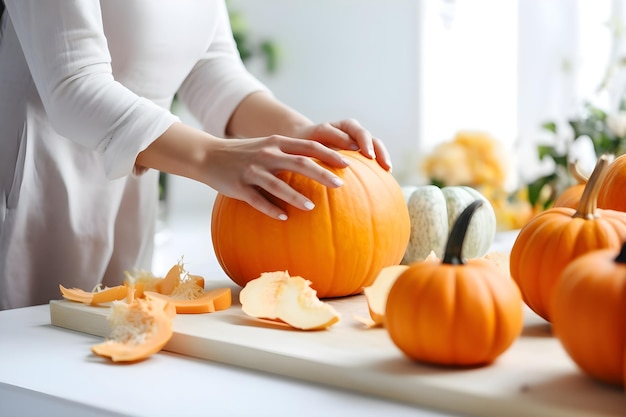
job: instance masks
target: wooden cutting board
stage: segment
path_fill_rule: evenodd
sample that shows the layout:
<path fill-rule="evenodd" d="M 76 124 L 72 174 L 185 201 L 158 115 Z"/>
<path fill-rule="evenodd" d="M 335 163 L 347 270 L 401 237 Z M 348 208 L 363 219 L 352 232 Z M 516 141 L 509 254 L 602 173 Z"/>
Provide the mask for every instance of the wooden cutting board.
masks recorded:
<path fill-rule="evenodd" d="M 472 416 L 548 416 L 560 417 L 626 416 L 626 395 L 621 388 L 606 386 L 595 382 L 580 372 L 551 333 L 549 324 L 529 310 L 525 312 L 525 327 L 522 335 L 496 362 L 486 367 L 459 369 L 418 364 L 405 357 L 396 347 L 382 328 L 367 328 L 353 316 L 369 317 L 364 295 L 329 301 L 342 314 L 341 321 L 326 331 L 305 332 L 294 330 L 281 325 L 253 319 L 245 315 L 237 302 L 228 310 L 209 314 L 175 316 L 174 335 L 164 350 L 198 358 L 229 364 L 337 387 L 429 408 Z M 50 302 L 51 323 L 56 326 L 103 337 L 110 332 L 106 318 L 109 307 L 93 307 L 61 300 Z M 233 288 L 234 301 L 238 300 L 238 290 Z"/>

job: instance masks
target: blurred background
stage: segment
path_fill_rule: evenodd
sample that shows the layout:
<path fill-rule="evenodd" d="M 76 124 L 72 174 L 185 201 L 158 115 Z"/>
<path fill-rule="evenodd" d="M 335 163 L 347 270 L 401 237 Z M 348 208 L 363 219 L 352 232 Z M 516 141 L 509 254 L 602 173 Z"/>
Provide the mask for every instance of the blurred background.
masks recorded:
<path fill-rule="evenodd" d="M 545 186 L 564 187 L 567 182 L 562 158 L 580 160 L 585 169 L 592 170 L 600 140 L 618 147 L 626 131 L 619 131 L 622 116 L 625 0 L 506 0 L 227 0 L 233 28 L 245 65 L 281 99 L 316 121 L 331 121 L 349 117 L 357 119 L 388 146 L 394 165 L 393 174 L 402 185 L 429 183 L 449 185 L 463 163 L 472 176 L 454 181 L 492 184 L 508 203 L 515 196 L 528 201 L 529 189 L 533 206 L 551 197 Z M 165 208 L 168 213 L 195 210 L 209 212 L 215 193 L 206 187 L 178 177 L 166 178 Z M 458 140 L 476 153 L 458 153 Z M 190 123 L 194 123 L 180 105 L 174 110 Z"/>

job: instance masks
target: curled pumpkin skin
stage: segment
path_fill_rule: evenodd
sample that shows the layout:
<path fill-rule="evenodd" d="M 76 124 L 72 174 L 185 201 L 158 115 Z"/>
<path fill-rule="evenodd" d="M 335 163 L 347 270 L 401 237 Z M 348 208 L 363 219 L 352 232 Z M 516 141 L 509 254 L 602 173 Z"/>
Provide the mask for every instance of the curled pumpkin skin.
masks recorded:
<path fill-rule="evenodd" d="M 166 300 L 148 297 L 141 299 L 131 299 L 127 301 L 115 301 L 108 318 L 112 328 L 111 334 L 105 342 L 91 346 L 92 352 L 100 356 L 106 357 L 115 362 L 133 362 L 145 359 L 161 350 L 173 336 L 173 319 L 176 314 L 175 306 Z"/>
<path fill-rule="evenodd" d="M 85 304 L 95 305 L 124 299 L 127 295 L 128 289 L 127 285 L 121 285 L 112 287 L 102 288 L 99 286 L 90 292 L 77 288 L 66 288 L 60 284 L 59 287 L 63 297 L 68 300 L 78 302 Z"/>
<path fill-rule="evenodd" d="M 521 332 L 523 325 L 523 305 L 519 289 L 505 271 L 490 260 L 482 258 L 464 259 L 461 253 L 466 230 L 472 214 L 481 201 L 477 201 L 469 205 L 459 217 L 450 234 L 443 261 L 415 262 L 397 278 L 390 291 L 387 299 L 384 323 L 394 344 L 410 358 L 422 362 L 452 366 L 486 365 L 492 362 L 511 345 Z"/>
<path fill-rule="evenodd" d="M 108 303 L 128 297 L 132 288 L 132 298 L 141 299 L 149 295 L 153 298 L 159 298 L 170 302 L 179 314 L 191 314 L 210 313 L 229 308 L 232 304 L 231 289 L 227 287 L 211 289 L 205 292 L 204 285 L 204 278 L 197 275 L 192 275 L 187 272 L 181 258 L 179 262 L 171 267 L 166 276 L 162 278 L 154 276 L 151 272 L 143 271 L 127 272 L 125 283 L 119 286 L 88 292 L 75 288 L 68 289 L 60 285 L 60 289 L 64 298 L 68 300 L 93 305 Z"/>
<path fill-rule="evenodd" d="M 580 256 L 593 250 L 609 248 L 618 249 L 626 238 L 626 212 L 597 208 L 597 198 L 610 158 L 601 156 L 588 181 L 577 209 L 566 207 L 554 207 L 535 216 L 522 228 L 511 250 L 510 263 L 511 275 L 520 288 L 525 302 L 533 311 L 546 320 L 550 321 L 550 307 L 555 285 L 563 270 L 570 262 Z"/>

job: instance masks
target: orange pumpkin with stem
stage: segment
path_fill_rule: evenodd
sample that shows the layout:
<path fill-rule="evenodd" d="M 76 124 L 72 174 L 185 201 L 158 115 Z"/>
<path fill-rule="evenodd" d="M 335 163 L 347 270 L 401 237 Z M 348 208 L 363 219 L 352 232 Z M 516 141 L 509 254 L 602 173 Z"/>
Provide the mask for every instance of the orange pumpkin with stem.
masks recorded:
<path fill-rule="evenodd" d="M 555 207 L 569 207 L 575 209 L 577 208 L 588 180 L 588 176 L 584 174 L 581 170 L 580 164 L 576 161 L 572 162 L 568 162 L 568 170 L 570 174 L 577 182 L 577 183 L 567 188 L 558 196 L 553 205 Z"/>
<path fill-rule="evenodd" d="M 550 322 L 550 305 L 556 282 L 564 268 L 574 259 L 593 250 L 609 248 L 618 249 L 626 238 L 626 213 L 613 210 L 597 209 L 597 197 L 609 163 L 608 156 L 601 156 L 598 161 L 588 181 L 577 209 L 566 207 L 553 207 L 535 216 L 522 228 L 512 247 L 510 258 L 510 269 L 511 275 L 520 288 L 525 302 L 533 311 Z"/>
<path fill-rule="evenodd" d="M 599 250 L 588 253 L 571 262 L 564 270 L 555 288 L 551 311 L 553 333 L 558 338 L 568 354 L 585 373 L 598 380 L 611 384 L 622 385 L 626 384 L 624 372 L 626 363 L 626 243 L 620 250 L 611 249 Z"/>
<path fill-rule="evenodd" d="M 241 286 L 265 272 L 286 271 L 292 276 L 300 276 L 311 282 L 311 286 L 320 298 L 337 297 L 358 293 L 373 282 L 383 267 L 398 264 L 402 258 L 409 240 L 410 224 L 408 209 L 401 188 L 391 174 L 380 167 L 377 162 L 352 151 L 340 151 L 351 164 L 343 169 L 328 168 L 345 181 L 340 188 L 330 189 L 302 175 L 291 172 L 281 172 L 277 176 L 315 203 L 313 211 L 303 211 L 275 199 L 271 201 L 287 210 L 288 220 L 282 221 L 271 218 L 253 208 L 245 202 L 219 194 L 216 199 L 212 214 L 212 237 L 215 254 L 224 271 L 236 283 Z"/>
<path fill-rule="evenodd" d="M 507 273 L 491 261 L 481 258 L 463 259 L 461 252 L 469 220 L 476 209 L 482 202 L 478 200 L 469 205 L 459 216 L 452 228 L 447 244 L 443 261 L 420 262 L 414 263 L 396 279 L 389 293 L 386 304 L 384 324 L 393 342 L 409 357 L 418 361 L 443 365 L 463 366 L 488 364 L 493 361 L 510 346 L 519 335 L 523 327 L 523 304 L 519 290 Z"/>
<path fill-rule="evenodd" d="M 626 211 L 626 199 L 624 195 L 626 188 L 626 153 L 617 157 L 610 165 L 605 179 L 600 189 L 598 197 L 598 207 L 622 211 Z"/>

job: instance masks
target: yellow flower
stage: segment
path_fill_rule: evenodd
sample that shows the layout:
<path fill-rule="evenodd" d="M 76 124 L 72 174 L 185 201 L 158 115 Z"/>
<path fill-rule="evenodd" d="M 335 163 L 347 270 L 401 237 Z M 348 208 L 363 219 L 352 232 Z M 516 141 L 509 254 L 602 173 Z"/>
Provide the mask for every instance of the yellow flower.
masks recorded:
<path fill-rule="evenodd" d="M 457 133 L 452 141 L 443 143 L 437 146 L 424 162 L 423 169 L 427 177 L 436 182 L 446 186 L 455 185 L 481 186 L 487 184 L 503 188 L 507 179 L 507 168 L 506 164 L 508 159 L 500 143 L 489 134 L 481 132 L 463 131 Z"/>

